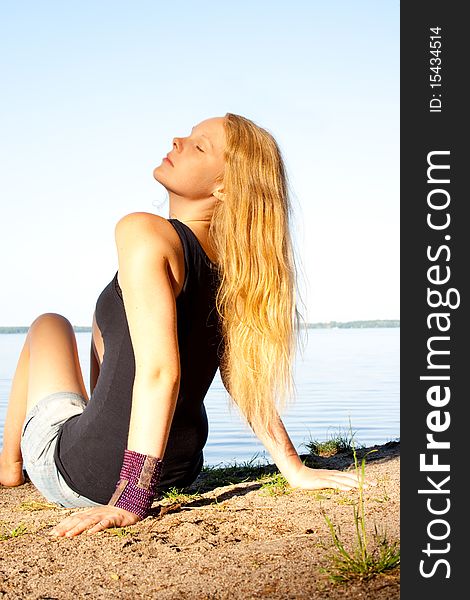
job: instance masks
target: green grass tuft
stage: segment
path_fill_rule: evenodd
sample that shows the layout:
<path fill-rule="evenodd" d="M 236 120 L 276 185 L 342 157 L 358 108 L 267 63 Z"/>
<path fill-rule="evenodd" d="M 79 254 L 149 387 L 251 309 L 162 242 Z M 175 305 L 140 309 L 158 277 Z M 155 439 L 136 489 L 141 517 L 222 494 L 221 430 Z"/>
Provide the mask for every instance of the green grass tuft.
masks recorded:
<path fill-rule="evenodd" d="M 9 539 L 18 537 L 27 533 L 27 527 L 23 524 L 22 523 L 12 530 L 8 532 L 9 531 L 0 532 L 0 541 L 4 541 Z"/>
<path fill-rule="evenodd" d="M 46 510 L 57 509 L 59 508 L 57 504 L 39 501 L 25 501 L 20 504 L 18 508 L 23 511 L 37 511 Z"/>
<path fill-rule="evenodd" d="M 109 528 L 105 530 L 107 534 L 114 535 L 120 538 L 134 535 L 136 532 L 133 530 L 129 529 L 129 527 L 117 527 L 113 528 Z"/>
<path fill-rule="evenodd" d="M 333 524 L 326 514 L 323 514 L 330 530 L 337 553 L 332 558 L 333 564 L 330 570 L 330 578 L 337 583 L 345 583 L 355 579 L 366 580 L 386 571 L 397 568 L 400 563 L 400 550 L 398 542 L 389 543 L 385 533 L 380 534 L 375 526 L 375 532 L 374 536 L 375 546 L 373 550 L 369 550 L 366 532 L 365 520 L 364 497 L 365 464 L 367 455 L 376 450 L 369 451 L 362 459 L 360 469 L 358 462 L 355 447 L 352 441 L 352 447 L 356 472 L 359 480 L 359 499 L 353 506 L 353 516 L 356 534 L 356 547 L 351 551 L 346 550 Z"/>
<path fill-rule="evenodd" d="M 275 496 L 283 495 L 291 492 L 293 490 L 289 485 L 288 481 L 284 478 L 282 474 L 278 473 L 273 475 L 268 476 L 264 476 L 258 479 L 261 484 L 261 490 L 262 490 L 270 495 Z"/>
<path fill-rule="evenodd" d="M 372 553 L 359 542 L 356 547 L 352 552 L 348 552 L 339 538 L 332 523 L 329 518 L 325 515 L 328 525 L 330 529 L 338 554 L 332 557 L 333 566 L 329 574 L 331 579 L 337 583 L 347 583 L 353 580 L 368 580 L 380 574 L 398 567 L 400 563 L 400 550 L 398 542 L 390 543 L 387 539 L 385 534 L 380 535 L 376 528 L 374 537 L 376 545 Z"/>
<path fill-rule="evenodd" d="M 198 492 L 192 493 L 184 493 L 184 488 L 179 488 L 173 487 L 164 493 L 162 500 L 170 501 L 168 502 L 173 503 L 180 503 L 193 501 L 201 498 L 201 496 Z"/>
<path fill-rule="evenodd" d="M 269 469 L 273 470 L 273 468 L 259 462 L 259 454 L 255 454 L 250 460 L 239 463 L 235 462 L 226 464 L 221 467 L 222 462 L 214 466 L 209 466 L 205 465 L 202 470 L 200 475 L 201 481 L 201 488 L 206 489 L 211 489 L 250 481 L 256 479 L 265 474 Z"/>
<path fill-rule="evenodd" d="M 356 432 L 352 433 L 352 432 L 346 434 L 342 433 L 339 427 L 338 433 L 331 436 L 325 441 L 321 442 L 317 440 L 311 440 L 304 444 L 312 455 L 315 455 L 325 457 L 329 457 L 341 452 L 352 452 L 355 445 L 354 438 Z"/>

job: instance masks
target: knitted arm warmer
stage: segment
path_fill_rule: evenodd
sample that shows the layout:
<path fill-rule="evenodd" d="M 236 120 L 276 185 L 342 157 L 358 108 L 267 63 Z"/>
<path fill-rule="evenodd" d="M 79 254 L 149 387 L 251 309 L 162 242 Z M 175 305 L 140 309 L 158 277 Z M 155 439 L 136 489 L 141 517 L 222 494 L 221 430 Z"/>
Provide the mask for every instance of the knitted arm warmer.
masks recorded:
<path fill-rule="evenodd" d="M 118 482 L 115 491 L 108 504 L 122 508 L 137 515 L 142 519 L 147 516 L 157 491 L 157 486 L 160 480 L 162 465 L 163 464 L 161 459 L 126 449 L 124 455 L 124 459 Z"/>

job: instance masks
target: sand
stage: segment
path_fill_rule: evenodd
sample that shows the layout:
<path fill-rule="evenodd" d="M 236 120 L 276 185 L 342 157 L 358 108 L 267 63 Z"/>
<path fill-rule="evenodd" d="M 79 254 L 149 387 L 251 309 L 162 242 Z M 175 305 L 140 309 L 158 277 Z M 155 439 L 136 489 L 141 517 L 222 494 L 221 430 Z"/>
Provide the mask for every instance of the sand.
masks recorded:
<path fill-rule="evenodd" d="M 357 500 L 358 492 L 282 490 L 273 494 L 255 478 L 236 484 L 213 487 L 204 471 L 189 491 L 200 491 L 200 497 L 172 501 L 162 499 L 155 502 L 150 516 L 130 528 L 109 530 L 91 536 L 81 535 L 71 539 L 48 537 L 48 531 L 65 516 L 76 511 L 49 505 L 29 481 L 18 488 L 0 488 L 0 541 L 0 568 L 0 598 L 60 599 L 97 598 L 192 600 L 271 598 L 282 599 L 364 599 L 385 600 L 399 598 L 399 573 L 397 569 L 369 580 L 340 585 L 331 581 L 327 573 L 335 550 L 324 512 L 339 529 L 340 536 L 348 549 L 354 547 L 355 535 L 352 506 Z M 385 529 L 390 543 L 399 540 L 399 442 L 389 442 L 367 457 L 366 476 L 377 479 L 377 486 L 364 491 L 367 530 L 371 541 L 375 525 Z M 314 458 L 314 465 L 323 468 L 346 468 L 353 463 L 351 454 L 341 454 L 328 458 Z M 15 529 L 18 535 L 8 538 Z"/>

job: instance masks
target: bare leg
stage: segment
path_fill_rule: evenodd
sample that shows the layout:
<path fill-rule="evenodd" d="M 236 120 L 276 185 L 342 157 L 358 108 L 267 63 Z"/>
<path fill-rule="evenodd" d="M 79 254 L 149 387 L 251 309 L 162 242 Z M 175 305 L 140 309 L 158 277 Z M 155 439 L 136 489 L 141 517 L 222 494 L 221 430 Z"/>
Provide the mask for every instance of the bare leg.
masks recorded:
<path fill-rule="evenodd" d="M 26 340 L 20 355 L 12 383 L 9 400 L 4 429 L 3 449 L 0 455 L 0 483 L 7 486 L 15 486 L 24 483 L 24 477 L 22 467 L 22 460 L 19 442 L 23 423 L 26 415 L 26 405 L 28 381 L 29 355 L 28 340 Z"/>
<path fill-rule="evenodd" d="M 3 448 L 0 454 L 0 484 L 7 486 L 19 486 L 24 482 L 20 444 L 22 428 L 26 415 L 41 398 L 58 391 L 69 391 L 79 393 L 88 401 L 88 395 L 84 384 L 78 356 L 76 340 L 73 328 L 69 321 L 60 315 L 53 313 L 46 313 L 37 318 L 30 327 L 17 366 L 12 383 L 4 430 Z"/>

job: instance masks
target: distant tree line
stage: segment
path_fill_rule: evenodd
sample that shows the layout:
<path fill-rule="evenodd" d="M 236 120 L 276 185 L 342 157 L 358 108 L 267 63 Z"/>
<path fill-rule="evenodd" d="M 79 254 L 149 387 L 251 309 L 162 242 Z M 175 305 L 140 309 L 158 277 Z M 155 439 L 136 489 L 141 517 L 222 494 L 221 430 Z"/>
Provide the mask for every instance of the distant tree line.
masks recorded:
<path fill-rule="evenodd" d="M 395 328 L 400 327 L 400 320 L 362 320 L 360 321 L 338 322 L 334 321 L 319 323 L 308 323 L 305 327 L 309 329 L 312 328 L 319 328 Z"/>
<path fill-rule="evenodd" d="M 319 323 L 307 323 L 305 328 L 310 329 L 352 328 L 391 328 L 400 327 L 400 320 L 363 320 L 361 321 L 356 321 L 342 322 L 334 321 Z M 13 326 L 1 327 L 0 325 L 0 334 L 19 333 L 27 333 L 29 328 L 25 326 Z M 74 326 L 74 332 L 91 332 L 92 328 L 88 326 Z"/>
<path fill-rule="evenodd" d="M 27 333 L 30 327 L 26 326 L 0 326 L 0 334 L 19 333 Z M 91 332 L 92 328 L 88 326 L 74 326 L 73 328 L 75 332 Z"/>

